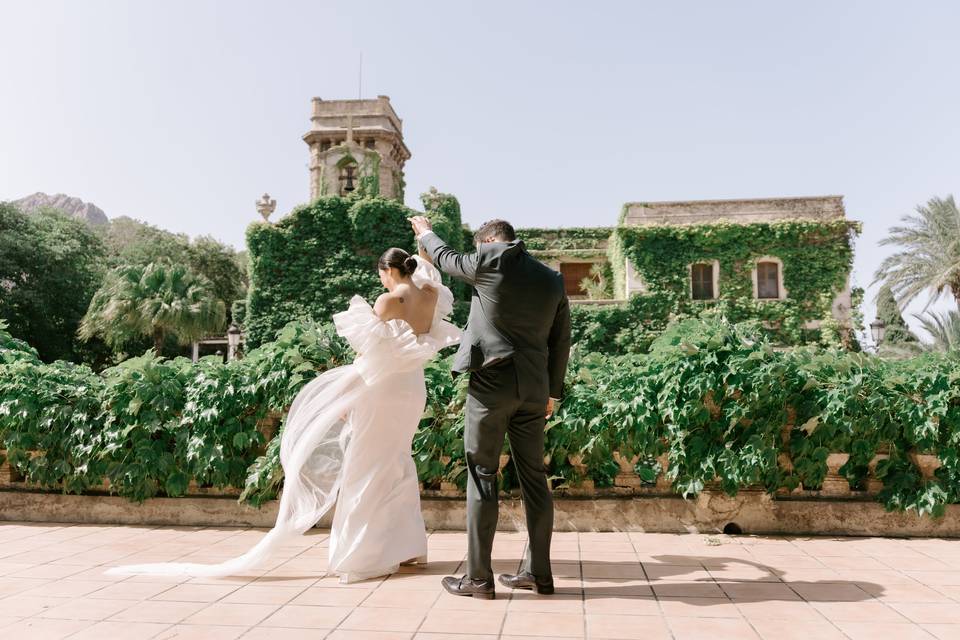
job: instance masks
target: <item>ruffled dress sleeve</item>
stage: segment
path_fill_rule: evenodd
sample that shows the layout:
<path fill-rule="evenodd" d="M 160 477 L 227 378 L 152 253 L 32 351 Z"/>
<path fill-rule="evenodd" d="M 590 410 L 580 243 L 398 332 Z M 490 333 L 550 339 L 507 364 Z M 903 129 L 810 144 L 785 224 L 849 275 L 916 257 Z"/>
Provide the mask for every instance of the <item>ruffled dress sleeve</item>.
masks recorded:
<path fill-rule="evenodd" d="M 399 319 L 384 321 L 377 316 L 372 306 L 361 296 L 355 295 L 351 300 L 347 310 L 334 314 L 333 319 L 338 334 L 345 338 L 357 353 L 354 365 L 368 386 L 375 384 L 387 376 L 421 367 L 441 349 L 459 343 L 461 330 L 446 319 L 453 309 L 453 296 L 449 289 L 441 283 L 439 272 L 422 258 L 417 257 L 419 264 L 412 277 L 415 287 L 431 286 L 438 291 L 438 299 L 430 331 L 418 336 L 406 321 Z"/>
<path fill-rule="evenodd" d="M 412 275 L 413 284 L 422 290 L 425 286 L 434 288 L 439 293 L 430 332 L 419 337 L 421 340 L 428 341 L 433 344 L 437 351 L 459 343 L 461 338 L 461 329 L 447 320 L 452 313 L 454 299 L 451 290 L 443 284 L 440 272 L 428 261 L 415 254 L 418 266 Z"/>

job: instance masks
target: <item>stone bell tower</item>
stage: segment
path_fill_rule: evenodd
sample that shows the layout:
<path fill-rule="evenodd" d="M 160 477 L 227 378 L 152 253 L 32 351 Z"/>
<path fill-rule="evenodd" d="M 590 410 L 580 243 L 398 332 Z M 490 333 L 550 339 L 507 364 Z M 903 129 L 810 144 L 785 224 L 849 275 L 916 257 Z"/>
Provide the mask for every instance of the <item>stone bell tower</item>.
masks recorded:
<path fill-rule="evenodd" d="M 346 195 L 358 191 L 367 195 L 377 195 L 402 201 L 404 196 L 404 164 L 412 155 L 402 139 L 402 121 L 393 109 L 388 96 L 379 96 L 375 99 L 331 100 L 313 98 L 312 105 L 311 129 L 302 137 L 310 148 L 310 195 L 311 201 L 323 195 Z"/>

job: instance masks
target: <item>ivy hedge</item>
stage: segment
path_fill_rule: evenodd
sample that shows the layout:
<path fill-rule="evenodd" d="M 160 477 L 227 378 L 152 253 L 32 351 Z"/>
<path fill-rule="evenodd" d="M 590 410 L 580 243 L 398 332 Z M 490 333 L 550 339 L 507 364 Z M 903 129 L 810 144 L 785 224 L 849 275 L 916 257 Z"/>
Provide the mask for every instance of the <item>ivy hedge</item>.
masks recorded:
<path fill-rule="evenodd" d="M 389 247 L 398 247 L 413 251 L 415 247 L 414 237 L 407 218 L 420 214 L 393 200 L 376 197 L 352 197 L 326 196 L 299 207 L 275 224 L 263 222 L 251 223 L 246 233 L 250 264 L 250 285 L 243 319 L 247 348 L 253 348 L 268 340 L 291 320 L 301 319 L 327 322 L 332 314 L 347 307 L 350 297 L 356 294 L 372 299 L 382 288 L 376 270 L 377 258 Z M 440 233 L 459 249 L 463 245 L 459 206 L 454 197 L 433 191 L 423 196 L 427 215 Z"/>
<path fill-rule="evenodd" d="M 927 354 L 912 360 L 890 361 L 861 353 L 809 346 L 777 350 L 764 338 L 757 321 L 738 324 L 690 319 L 674 324 L 652 342 L 649 354 L 608 357 L 590 353 L 576 359 L 568 380 L 568 396 L 552 425 L 565 431 L 575 450 L 584 451 L 590 473 L 598 483 L 608 483 L 612 449 L 628 457 L 638 456 L 636 471 L 647 480 L 657 475 L 657 458 L 665 452 L 670 463 L 666 473 L 675 491 L 687 496 L 712 485 L 730 494 L 750 485 L 770 491 L 820 488 L 827 472 L 827 455 L 838 452 L 850 456 L 839 470 L 853 489 L 865 490 L 871 463 L 875 464 L 874 478 L 883 483 L 877 498 L 889 509 L 914 509 L 920 513 L 942 514 L 944 504 L 960 502 L 960 358 Z M 925 478 L 914 456 L 934 452 L 942 465 L 931 478 Z"/>
<path fill-rule="evenodd" d="M 671 325 L 649 344 L 649 353 L 612 356 L 575 350 L 568 375 L 565 399 L 546 431 L 549 468 L 557 487 L 591 478 L 599 487 L 611 485 L 618 469 L 613 452 L 635 461 L 635 470 L 645 482 L 654 481 L 666 453 L 666 476 L 676 491 L 688 496 L 713 486 L 732 494 L 745 487 L 758 486 L 770 491 L 820 488 L 827 472 L 827 456 L 834 451 L 850 455 L 840 471 L 854 489 L 864 488 L 873 462 L 873 476 L 884 485 L 877 498 L 888 508 L 940 514 L 946 504 L 960 502 L 960 358 L 927 354 L 912 360 L 886 361 L 866 354 L 809 346 L 775 351 L 759 329 L 759 323 L 688 319 Z M 271 341 L 227 365 L 212 356 L 193 364 L 183 358 L 161 359 L 149 353 L 97 374 L 84 366 L 59 361 L 44 365 L 30 348 L 0 328 L 0 443 L 11 463 L 32 483 L 73 493 L 97 490 L 108 477 L 110 491 L 134 500 L 184 494 L 191 480 L 199 485 L 243 488 L 242 499 L 257 504 L 275 496 L 282 482 L 277 435 L 267 442 L 257 424 L 270 412 L 283 412 L 304 383 L 325 369 L 350 361 L 353 354 L 328 325 L 292 321 Z M 421 479 L 429 489 L 447 481 L 465 486 L 462 436 L 465 381 L 449 377 L 450 358 L 432 361 L 426 371 L 428 403 L 412 449 Z M 942 465 L 928 478 L 915 463 L 916 453 L 936 452 Z M 509 465 L 502 481 L 506 489 L 516 485 Z"/>
<path fill-rule="evenodd" d="M 605 254 L 614 227 L 595 227 L 537 228 L 516 228 L 517 236 L 524 241 L 527 250 L 539 256 L 549 256 L 574 255 L 588 257 Z"/>
<path fill-rule="evenodd" d="M 327 368 L 348 362 L 349 350 L 329 326 L 292 322 L 272 340 L 241 359 L 224 364 L 218 356 L 208 356 L 195 363 L 184 357 L 169 359 L 155 357 L 152 351 L 95 374 L 88 366 L 60 361 L 45 365 L 27 345 L 11 337 L 0 320 L 0 449 L 6 449 L 9 462 L 31 482 L 44 487 L 62 486 L 64 492 L 79 493 L 102 487 L 103 479 L 109 479 L 111 491 L 138 501 L 157 495 L 182 496 L 192 478 L 201 486 L 244 486 L 248 470 L 266 443 L 256 424 L 273 411 L 285 410 L 304 382 Z"/>
<path fill-rule="evenodd" d="M 571 305 L 571 340 L 582 352 L 612 355 L 628 353 L 646 353 L 653 341 L 666 329 L 670 322 L 669 307 L 672 299 L 660 293 L 633 297 L 622 303 L 598 306 L 590 305 Z"/>

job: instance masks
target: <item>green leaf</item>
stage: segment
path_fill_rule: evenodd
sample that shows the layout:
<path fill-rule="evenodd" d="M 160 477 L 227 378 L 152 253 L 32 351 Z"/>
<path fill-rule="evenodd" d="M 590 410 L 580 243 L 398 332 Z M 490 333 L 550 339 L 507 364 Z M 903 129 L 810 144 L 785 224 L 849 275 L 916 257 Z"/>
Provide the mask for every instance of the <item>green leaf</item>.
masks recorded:
<path fill-rule="evenodd" d="M 651 467 L 645 466 L 643 467 L 637 467 L 636 471 L 643 482 L 650 484 L 655 483 L 658 474 L 657 470 Z"/>
<path fill-rule="evenodd" d="M 184 495 L 188 486 L 189 478 L 184 472 L 176 471 L 168 476 L 164 485 L 166 494 L 172 497 Z"/>

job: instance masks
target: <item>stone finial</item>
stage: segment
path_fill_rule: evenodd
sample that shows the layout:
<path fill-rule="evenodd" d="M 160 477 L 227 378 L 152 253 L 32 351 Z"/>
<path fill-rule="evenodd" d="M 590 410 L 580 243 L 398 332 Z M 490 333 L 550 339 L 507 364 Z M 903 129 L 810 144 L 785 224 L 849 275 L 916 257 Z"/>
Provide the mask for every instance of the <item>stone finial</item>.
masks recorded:
<path fill-rule="evenodd" d="M 256 208 L 258 212 L 263 217 L 266 222 L 269 222 L 269 216 L 276 210 L 276 200 L 271 198 L 268 193 L 264 193 L 259 200 L 255 201 Z"/>

